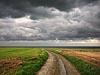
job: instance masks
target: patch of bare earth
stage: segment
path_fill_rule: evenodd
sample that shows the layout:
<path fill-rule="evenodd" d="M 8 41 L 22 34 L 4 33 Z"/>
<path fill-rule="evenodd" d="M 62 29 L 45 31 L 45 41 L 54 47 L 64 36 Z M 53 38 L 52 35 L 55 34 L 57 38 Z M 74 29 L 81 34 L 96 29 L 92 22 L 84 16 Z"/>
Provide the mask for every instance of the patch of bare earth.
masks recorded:
<path fill-rule="evenodd" d="M 13 59 L 0 59 L 0 74 L 2 74 L 4 72 L 8 73 L 12 73 L 14 71 L 18 68 L 18 65 L 22 63 L 22 60 L 20 60 L 15 58 Z"/>
<path fill-rule="evenodd" d="M 80 74 L 70 62 L 60 55 L 52 52 L 48 52 L 49 56 L 48 60 L 46 62 L 42 68 L 41 67 L 40 71 L 38 71 L 36 75 L 80 75 Z"/>
<path fill-rule="evenodd" d="M 68 55 L 76 57 L 90 63 L 100 68 L 100 52 L 87 52 L 73 51 L 64 51 L 63 53 Z"/>

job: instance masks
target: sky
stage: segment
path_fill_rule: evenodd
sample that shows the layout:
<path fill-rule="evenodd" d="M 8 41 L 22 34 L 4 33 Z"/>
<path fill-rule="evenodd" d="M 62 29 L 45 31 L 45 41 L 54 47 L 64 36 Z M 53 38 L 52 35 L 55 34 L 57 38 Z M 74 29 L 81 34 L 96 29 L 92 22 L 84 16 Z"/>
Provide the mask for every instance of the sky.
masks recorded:
<path fill-rule="evenodd" d="M 100 0 L 0 0 L 0 46 L 11 45 L 36 45 L 34 46 L 43 45 L 56 45 L 61 46 L 59 45 L 69 46 L 73 45 L 78 46 L 100 46 Z"/>

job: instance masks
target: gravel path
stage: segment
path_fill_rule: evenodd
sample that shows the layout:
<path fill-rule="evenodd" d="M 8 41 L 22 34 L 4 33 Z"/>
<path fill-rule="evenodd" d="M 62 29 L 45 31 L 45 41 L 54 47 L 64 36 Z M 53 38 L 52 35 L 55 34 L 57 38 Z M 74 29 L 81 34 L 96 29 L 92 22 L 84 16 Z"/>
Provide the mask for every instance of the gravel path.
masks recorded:
<path fill-rule="evenodd" d="M 38 71 L 36 75 L 80 75 L 76 69 L 74 68 L 72 64 L 63 57 L 60 55 L 52 52 L 48 52 L 49 56 L 48 59 L 44 65 L 40 70 L 41 71 Z"/>

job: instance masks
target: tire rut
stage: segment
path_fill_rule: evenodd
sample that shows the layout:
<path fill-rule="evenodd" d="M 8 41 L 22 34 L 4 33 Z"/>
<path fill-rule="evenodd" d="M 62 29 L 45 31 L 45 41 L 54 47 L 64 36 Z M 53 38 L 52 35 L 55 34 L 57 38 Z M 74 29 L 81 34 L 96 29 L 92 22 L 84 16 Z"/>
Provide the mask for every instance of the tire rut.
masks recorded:
<path fill-rule="evenodd" d="M 42 68 L 38 71 L 36 75 L 80 75 L 76 69 L 74 68 L 72 64 L 71 65 L 69 61 L 68 61 L 62 56 L 58 54 L 52 52 L 48 52 L 49 56 L 45 64 L 44 63 L 44 67 L 43 65 Z"/>

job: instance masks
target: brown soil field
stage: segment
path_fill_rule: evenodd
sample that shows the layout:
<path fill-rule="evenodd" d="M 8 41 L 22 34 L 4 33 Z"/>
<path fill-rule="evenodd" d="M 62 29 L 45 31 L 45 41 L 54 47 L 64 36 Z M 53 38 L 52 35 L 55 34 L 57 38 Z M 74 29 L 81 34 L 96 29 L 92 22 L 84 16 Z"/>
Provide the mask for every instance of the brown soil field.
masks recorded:
<path fill-rule="evenodd" d="M 13 58 L 15 59 L 0 59 L 0 74 L 4 72 L 9 73 L 11 73 L 17 69 L 18 65 L 22 63 L 22 60 L 20 60 Z"/>
<path fill-rule="evenodd" d="M 94 65 L 100 68 L 100 52 L 87 52 L 73 51 L 63 51 L 63 54 L 65 54 L 76 57 L 77 58 L 81 59 L 85 61 Z"/>

